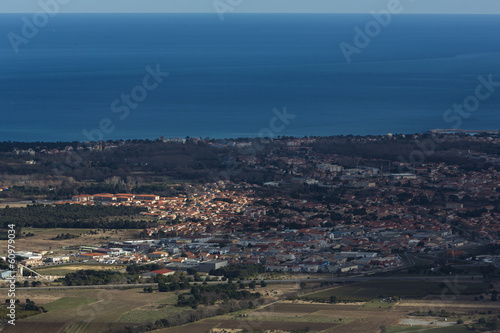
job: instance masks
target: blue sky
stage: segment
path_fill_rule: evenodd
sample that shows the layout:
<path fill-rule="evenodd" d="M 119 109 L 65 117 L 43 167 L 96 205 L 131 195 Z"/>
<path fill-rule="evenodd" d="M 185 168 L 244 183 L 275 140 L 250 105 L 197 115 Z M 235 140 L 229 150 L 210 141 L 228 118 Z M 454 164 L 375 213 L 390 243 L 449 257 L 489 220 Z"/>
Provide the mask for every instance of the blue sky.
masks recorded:
<path fill-rule="evenodd" d="M 285 13 L 365 13 L 386 8 L 391 1 L 400 1 L 405 13 L 489 14 L 500 14 L 500 0 L 0 0 L 0 13 L 7 13 L 18 12 L 27 13 L 41 11 L 40 3 L 47 3 L 58 1 L 66 4 L 60 6 L 60 12 L 94 12 L 98 13 L 121 12 L 164 12 L 168 13 L 189 12 L 196 12 L 215 13 L 214 3 L 233 3 L 231 7 L 233 12 L 242 13 L 262 12 Z"/>

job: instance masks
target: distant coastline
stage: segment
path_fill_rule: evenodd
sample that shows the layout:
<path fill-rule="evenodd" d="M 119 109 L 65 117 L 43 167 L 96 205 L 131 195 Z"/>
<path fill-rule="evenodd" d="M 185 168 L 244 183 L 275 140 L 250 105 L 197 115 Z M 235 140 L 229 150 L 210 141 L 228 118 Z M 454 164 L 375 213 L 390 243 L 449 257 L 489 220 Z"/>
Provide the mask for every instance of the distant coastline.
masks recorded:
<path fill-rule="evenodd" d="M 454 133 L 466 133 L 470 134 L 479 133 L 496 134 L 500 134 L 500 130 L 472 130 L 452 129 L 433 129 L 428 131 L 431 133 L 445 133 L 449 134 Z"/>
<path fill-rule="evenodd" d="M 451 135 L 455 134 L 482 135 L 488 134 L 493 135 L 500 135 L 500 130 L 472 130 L 450 129 L 433 129 L 428 131 L 415 133 L 397 133 L 375 134 L 360 135 L 356 134 L 336 135 L 322 135 L 310 136 L 306 135 L 300 136 L 290 136 L 286 135 L 274 137 L 261 137 L 257 136 L 247 137 L 228 137 L 224 138 L 208 137 L 194 137 L 186 136 L 185 138 L 173 137 L 160 137 L 152 139 L 147 138 L 129 139 L 125 138 L 119 139 L 112 139 L 96 141 L 81 141 L 77 140 L 67 141 L 14 141 L 8 140 L 0 141 L 0 148 L 8 146 L 15 148 L 16 144 L 21 147 L 41 146 L 57 147 L 70 145 L 75 146 L 82 144 L 96 143 L 139 142 L 149 142 L 162 141 L 166 143 L 184 143 L 192 141 L 230 142 L 228 141 L 243 142 L 248 142 L 258 140 L 268 141 L 271 140 L 290 140 L 313 139 L 348 138 L 356 137 L 359 138 L 373 138 L 402 137 L 408 137 L 412 136 L 419 137 L 423 137 L 435 134 L 442 134 Z"/>

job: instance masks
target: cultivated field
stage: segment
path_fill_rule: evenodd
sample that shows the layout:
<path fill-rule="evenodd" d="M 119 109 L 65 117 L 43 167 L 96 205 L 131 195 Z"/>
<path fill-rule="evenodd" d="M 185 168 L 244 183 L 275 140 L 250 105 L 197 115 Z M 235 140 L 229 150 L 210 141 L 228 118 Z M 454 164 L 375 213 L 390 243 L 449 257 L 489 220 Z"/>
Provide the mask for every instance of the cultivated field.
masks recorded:
<path fill-rule="evenodd" d="M 409 300 L 387 303 L 373 300 L 365 303 L 330 304 L 299 301 L 284 301 L 271 304 L 261 309 L 241 311 L 207 319 L 191 324 L 159 330 L 160 333 L 205 333 L 212 329 L 223 330 L 253 329 L 257 332 L 265 330 L 307 330 L 311 332 L 332 333 L 370 332 L 379 333 L 383 327 L 388 333 L 405 332 L 418 332 L 444 333 L 462 332 L 463 326 L 454 324 L 449 327 L 439 327 L 429 323 L 440 318 L 433 316 L 410 316 L 415 312 L 442 311 L 453 312 L 448 322 L 456 321 L 459 317 L 467 323 L 485 316 L 495 316 L 500 314 L 500 305 L 490 301 L 464 303 L 457 301 L 425 301 Z M 176 293 L 143 293 L 140 289 L 120 290 L 19 290 L 18 299 L 29 298 L 47 309 L 47 313 L 40 314 L 18 321 L 15 327 L 8 327 L 4 332 L 48 332 L 52 333 L 75 332 L 108 332 L 111 327 L 116 330 L 126 331 L 127 327 L 132 327 L 180 313 L 190 308 L 179 308 L 174 305 L 177 298 Z M 407 323 L 423 324 L 411 326 Z"/>
<path fill-rule="evenodd" d="M 302 298 L 318 301 L 328 301 L 331 296 L 336 296 L 340 301 L 344 300 L 359 301 L 368 301 L 379 296 L 390 297 L 395 296 L 402 297 L 419 298 L 424 297 L 429 294 L 439 295 L 443 294 L 450 293 L 452 286 L 443 285 L 439 282 L 429 282 L 421 281 L 417 282 L 411 281 L 375 281 L 373 282 L 366 282 L 354 283 L 312 293 L 303 295 Z M 463 282 L 461 281 L 458 286 L 461 294 L 477 294 L 482 292 L 487 289 L 487 284 L 476 282 Z"/>
<path fill-rule="evenodd" d="M 141 307 L 136 308 L 124 314 L 119 318 L 118 322 L 132 323 L 141 323 L 154 322 L 160 319 L 165 318 L 168 316 L 178 314 L 183 312 L 186 309 L 174 306 L 177 302 L 177 295 L 174 293 L 166 293 L 164 298 L 148 304 Z"/>
<path fill-rule="evenodd" d="M 211 328 L 224 329 L 246 329 L 250 332 L 251 328 L 256 332 L 267 330 L 308 330 L 312 332 L 378 332 L 380 326 L 387 326 L 395 325 L 407 312 L 403 310 L 359 310 L 357 306 L 349 305 L 340 305 L 297 303 L 276 303 L 250 313 L 244 317 L 234 316 L 230 320 L 228 315 L 209 319 L 182 327 L 162 329 L 158 333 L 184 333 L 188 332 L 199 333 L 209 332 Z"/>
<path fill-rule="evenodd" d="M 125 327 L 136 325 L 145 321 L 127 322 L 120 321 L 121 316 L 135 310 L 146 309 L 151 306 L 159 307 L 166 303 L 171 302 L 173 298 L 173 293 L 158 293 L 146 294 L 139 289 L 119 290 L 88 289 L 84 290 L 76 289 L 72 290 L 18 290 L 16 295 L 18 299 L 24 300 L 26 298 L 33 300 L 35 304 L 44 306 L 49 312 L 35 315 L 17 322 L 15 327 L 10 327 L 4 332 L 48 332 L 52 333 L 73 332 L 87 333 L 108 332 L 111 326 L 115 329 L 122 327 L 125 332 Z"/>
<path fill-rule="evenodd" d="M 72 308 L 75 308 L 88 305 L 100 300 L 95 298 L 72 297 L 64 297 L 52 302 L 45 304 L 44 308 L 48 311 L 59 311 Z"/>

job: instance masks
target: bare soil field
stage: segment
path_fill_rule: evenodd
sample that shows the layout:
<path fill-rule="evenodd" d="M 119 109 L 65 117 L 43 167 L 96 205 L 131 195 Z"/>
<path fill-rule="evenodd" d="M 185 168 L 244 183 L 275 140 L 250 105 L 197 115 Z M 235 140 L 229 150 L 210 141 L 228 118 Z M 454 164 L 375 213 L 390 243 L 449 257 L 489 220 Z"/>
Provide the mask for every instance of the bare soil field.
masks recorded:
<path fill-rule="evenodd" d="M 302 329 L 305 330 L 308 328 L 313 331 L 323 331 L 326 329 L 332 328 L 338 324 L 330 323 L 321 323 L 299 322 L 289 322 L 267 321 L 238 320 L 237 320 L 206 320 L 205 323 L 213 323 L 216 327 L 220 328 L 235 329 L 248 329 L 271 330 L 280 330 L 278 329 L 289 331 Z"/>
<path fill-rule="evenodd" d="M 465 308 L 496 309 L 500 309 L 500 304 L 497 302 L 485 301 L 487 302 L 474 302 L 476 303 L 468 302 L 467 303 L 461 302 L 450 301 L 450 302 L 437 301 L 409 300 L 404 300 L 406 301 L 399 302 L 396 306 L 407 307 L 416 307 L 427 306 L 431 305 L 435 307 L 452 308 Z"/>
<path fill-rule="evenodd" d="M 61 332 L 63 328 L 68 324 L 64 322 L 36 322 L 16 321 L 16 326 L 11 325 L 7 325 L 2 331 L 2 333 L 27 333 L 31 332 L 42 333 L 54 333 Z"/>
<path fill-rule="evenodd" d="M 5 208 L 7 206 L 11 207 L 9 208 L 15 208 L 26 207 L 31 203 L 26 203 L 10 202 L 0 202 L 0 209 Z"/>
<path fill-rule="evenodd" d="M 331 296 L 335 296 L 340 300 L 346 299 L 349 300 L 356 300 L 367 301 L 380 296 L 395 296 L 421 298 L 431 294 L 441 298 L 444 296 L 447 298 L 456 297 L 447 286 L 443 288 L 441 282 L 432 282 L 424 281 L 417 283 L 410 281 L 377 281 L 373 282 L 361 282 L 344 285 L 303 295 L 302 298 L 327 301 Z M 460 282 L 460 294 L 479 294 L 483 292 L 487 289 L 487 284 L 478 281 L 472 282 L 469 281 L 465 282 Z"/>

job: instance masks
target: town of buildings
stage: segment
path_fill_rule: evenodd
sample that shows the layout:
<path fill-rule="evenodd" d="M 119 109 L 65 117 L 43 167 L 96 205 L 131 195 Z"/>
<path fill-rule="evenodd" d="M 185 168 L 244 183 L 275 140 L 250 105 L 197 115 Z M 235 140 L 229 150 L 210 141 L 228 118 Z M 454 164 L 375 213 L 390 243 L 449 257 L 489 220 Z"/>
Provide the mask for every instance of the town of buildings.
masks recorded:
<path fill-rule="evenodd" d="M 288 139 L 281 142 L 286 150 L 294 154 L 284 156 L 272 155 L 262 159 L 252 156 L 237 156 L 240 162 L 261 169 L 276 169 L 280 164 L 285 176 L 266 182 L 261 185 L 224 180 L 203 184 L 183 185 L 185 193 L 170 197 L 162 197 L 154 194 L 106 193 L 78 195 L 56 204 L 140 206 L 148 209 L 142 215 L 158 222 L 157 226 L 142 230 L 142 239 L 98 244 L 82 244 L 75 254 L 58 256 L 20 255 L 28 266 L 35 267 L 45 261 L 52 263 L 79 260 L 112 264 L 160 262 L 173 271 L 191 268 L 206 272 L 230 263 L 249 264 L 262 264 L 266 270 L 283 272 L 368 273 L 405 267 L 409 263 L 404 253 L 443 252 L 450 258 L 462 254 L 462 249 L 489 243 L 498 244 L 500 212 L 493 203 L 500 199 L 500 177 L 496 167 L 479 170 L 465 170 L 458 165 L 429 162 L 413 167 L 411 172 L 390 173 L 380 168 L 363 165 L 363 161 L 355 167 L 344 166 L 342 156 L 322 154 L 320 158 L 307 149 L 316 139 Z M 342 189 L 334 200 L 309 200 L 288 195 L 261 196 L 263 189 L 284 188 L 292 186 L 333 189 Z M 499 163 L 494 157 L 470 155 L 470 158 L 486 158 L 492 163 Z M 462 140 L 492 141 L 493 139 L 469 137 Z M 224 145 L 229 143 L 210 143 L 214 145 Z"/>

